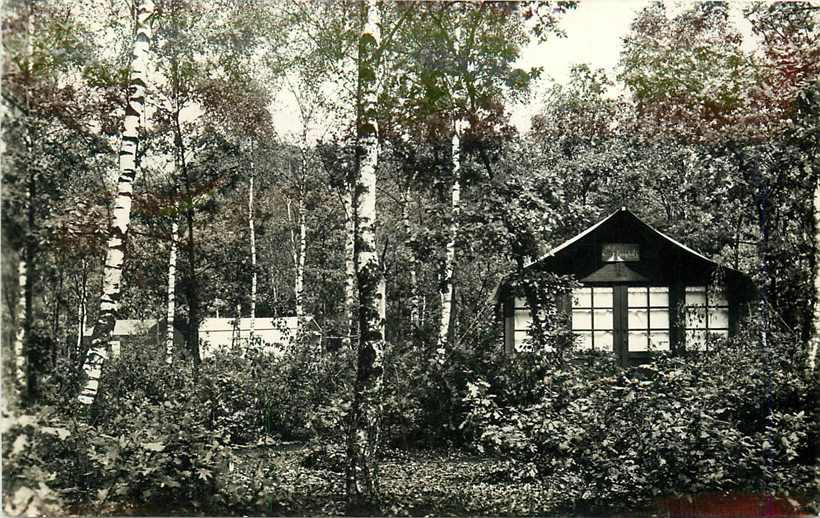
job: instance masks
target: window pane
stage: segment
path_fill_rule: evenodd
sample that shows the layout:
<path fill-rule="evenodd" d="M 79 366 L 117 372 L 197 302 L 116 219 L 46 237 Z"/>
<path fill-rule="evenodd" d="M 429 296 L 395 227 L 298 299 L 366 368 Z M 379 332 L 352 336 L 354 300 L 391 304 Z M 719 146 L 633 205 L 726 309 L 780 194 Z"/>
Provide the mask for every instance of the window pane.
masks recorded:
<path fill-rule="evenodd" d="M 643 287 L 628 287 L 628 307 L 647 307 L 647 288 Z"/>
<path fill-rule="evenodd" d="M 592 300 L 591 293 L 592 293 L 590 288 L 577 288 L 572 291 L 573 307 L 592 307 Z"/>
<path fill-rule="evenodd" d="M 595 337 L 595 349 L 601 351 L 613 351 L 613 331 L 597 331 L 594 333 Z"/>
<path fill-rule="evenodd" d="M 593 287 L 594 305 L 597 308 L 609 308 L 613 307 L 613 288 L 609 287 L 598 287 L 594 288 Z"/>
<path fill-rule="evenodd" d="M 650 309 L 650 327 L 653 329 L 669 329 L 669 309 Z"/>
<path fill-rule="evenodd" d="M 690 307 L 686 309 L 686 329 L 706 329 L 706 308 L 692 308 Z"/>
<path fill-rule="evenodd" d="M 729 312 L 727 308 L 709 308 L 709 320 L 708 324 L 710 329 L 718 329 L 722 328 L 727 329 L 729 326 Z"/>
<path fill-rule="evenodd" d="M 711 337 L 727 338 L 728 336 L 728 330 L 709 330 L 708 334 Z"/>
<path fill-rule="evenodd" d="M 660 332 L 654 331 L 650 333 L 650 341 L 652 345 L 654 350 L 663 351 L 668 351 L 670 348 L 670 343 L 669 332 Z"/>
<path fill-rule="evenodd" d="M 628 309 L 628 329 L 635 330 L 648 329 L 648 311 L 645 309 Z"/>
<path fill-rule="evenodd" d="M 527 308 L 529 307 L 527 301 L 527 299 L 523 297 L 516 297 L 515 300 L 515 307 L 518 308 Z"/>
<path fill-rule="evenodd" d="M 592 329 L 592 310 L 578 310 L 576 309 L 572 311 L 572 330 L 587 329 Z"/>
<path fill-rule="evenodd" d="M 685 345 L 687 350 L 705 350 L 706 337 L 705 334 L 706 332 L 702 330 L 687 330 L 685 336 Z"/>
<path fill-rule="evenodd" d="M 628 334 L 628 351 L 646 351 L 648 342 L 648 333 L 645 331 L 630 331 Z"/>
<path fill-rule="evenodd" d="M 669 287 L 649 287 L 649 305 L 655 307 L 669 307 Z"/>
<path fill-rule="evenodd" d="M 718 288 L 713 290 L 709 292 L 709 306 L 728 306 L 728 302 L 726 299 L 725 292 L 722 288 Z"/>
<path fill-rule="evenodd" d="M 515 339 L 515 350 L 520 352 L 521 351 L 527 351 L 531 349 L 530 338 L 530 334 L 526 332 L 522 331 L 516 331 L 514 335 Z"/>
<path fill-rule="evenodd" d="M 517 331 L 529 331 L 532 322 L 531 313 L 528 309 L 522 310 L 515 310 L 515 324 L 514 329 Z"/>
<path fill-rule="evenodd" d="M 578 332 L 576 338 L 575 343 L 577 350 L 588 350 L 592 349 L 592 332 Z"/>
<path fill-rule="evenodd" d="M 706 305 L 706 288 L 701 286 L 699 287 L 695 287 L 687 286 L 685 289 L 685 303 L 687 306 L 700 305 Z"/>
<path fill-rule="evenodd" d="M 594 312 L 594 326 L 595 330 L 609 330 L 613 329 L 613 309 L 596 309 Z"/>

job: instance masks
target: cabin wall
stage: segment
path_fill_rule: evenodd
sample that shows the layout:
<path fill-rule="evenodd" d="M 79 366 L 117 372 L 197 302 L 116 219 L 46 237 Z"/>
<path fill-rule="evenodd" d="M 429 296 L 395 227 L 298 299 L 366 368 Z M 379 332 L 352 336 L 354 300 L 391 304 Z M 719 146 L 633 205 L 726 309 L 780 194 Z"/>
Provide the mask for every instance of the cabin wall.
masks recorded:
<path fill-rule="evenodd" d="M 529 267 L 562 275 L 571 275 L 587 288 L 603 288 L 590 291 L 590 297 L 598 290 L 604 297 L 611 296 L 611 302 L 600 307 L 590 302 L 588 308 L 580 303 L 575 306 L 575 329 L 579 329 L 581 346 L 595 347 L 594 343 L 612 344 L 609 348 L 625 363 L 635 363 L 647 359 L 651 353 L 637 349 L 657 346 L 674 352 L 695 346 L 706 337 L 703 327 L 708 326 L 718 334 L 727 335 L 735 332 L 744 303 L 752 297 L 753 291 L 749 280 L 737 272 L 721 269 L 714 263 L 660 235 L 627 211 L 621 211 L 590 232 L 563 246 L 555 253 L 536 262 Z M 517 349 L 513 303 L 515 294 L 506 292 L 504 299 L 505 350 L 512 352 Z M 725 300 L 712 291 L 705 292 L 699 288 L 713 285 L 716 277 L 721 277 Z M 643 288 L 659 288 L 645 291 L 647 299 L 645 307 L 640 301 Z M 596 316 L 603 325 L 599 328 L 595 325 Z M 645 336 L 647 341 L 646 346 L 640 345 Z"/>

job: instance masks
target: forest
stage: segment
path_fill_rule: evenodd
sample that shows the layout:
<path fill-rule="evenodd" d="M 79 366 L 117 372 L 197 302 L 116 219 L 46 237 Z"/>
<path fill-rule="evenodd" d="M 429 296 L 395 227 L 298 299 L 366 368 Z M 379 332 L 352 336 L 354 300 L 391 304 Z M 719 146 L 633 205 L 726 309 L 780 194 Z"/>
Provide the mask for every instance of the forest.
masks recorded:
<path fill-rule="evenodd" d="M 820 221 L 820 12 L 816 2 L 645 2 L 634 12 L 612 70 L 576 62 L 565 80 L 549 80 L 554 71 L 521 65 L 524 51 L 565 37 L 568 16 L 601 7 L 596 1 L 156 0 L 7 0 L 3 15 L 2 130 L 2 508 L 7 515 L 343 515 L 426 516 L 598 514 L 688 516 L 776 516 L 818 513 Z M 708 348 L 655 351 L 641 365 L 624 365 L 611 350 L 586 350 L 570 332 L 556 293 L 574 293 L 578 280 L 529 268 L 530 264 L 622 207 L 678 242 L 751 280 L 755 298 L 730 336 L 709 336 Z M 521 286 L 531 298 L 532 338 L 520 351 L 506 351 L 500 285 Z M 529 106 L 526 126 L 512 121 L 519 106 Z M 129 322 L 152 327 L 148 333 L 128 333 Z"/>

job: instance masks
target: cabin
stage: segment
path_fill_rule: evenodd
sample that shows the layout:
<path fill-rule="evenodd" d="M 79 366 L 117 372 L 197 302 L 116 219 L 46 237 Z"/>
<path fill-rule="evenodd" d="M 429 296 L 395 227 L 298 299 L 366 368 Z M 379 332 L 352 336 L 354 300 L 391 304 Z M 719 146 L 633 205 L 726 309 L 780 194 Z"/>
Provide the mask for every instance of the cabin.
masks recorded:
<path fill-rule="evenodd" d="M 318 345 L 321 339 L 322 331 L 318 324 L 312 316 L 298 317 L 263 318 L 255 318 L 254 337 L 261 342 L 263 351 L 278 353 L 283 352 L 283 347 L 291 343 L 298 337 L 313 345 Z M 250 336 L 251 318 L 206 318 L 199 327 L 200 353 L 202 359 L 213 356 L 216 351 L 229 349 L 241 341 L 246 341 Z"/>
<path fill-rule="evenodd" d="M 622 365 L 634 365 L 647 361 L 653 351 L 701 350 L 707 347 L 709 335 L 725 337 L 733 333 L 755 295 L 754 284 L 743 273 L 721 265 L 645 223 L 630 211 L 623 207 L 577 235 L 557 246 L 524 268 L 573 277 L 580 285 L 570 295 L 556 296 L 557 303 L 571 329 L 576 350 L 612 351 Z M 503 312 L 505 351 L 511 353 L 527 348 L 532 317 L 525 293 L 518 293 L 503 280 L 497 295 Z"/>
<path fill-rule="evenodd" d="M 289 344 L 299 336 L 309 344 L 318 345 L 321 339 L 321 329 L 312 316 L 302 317 L 301 328 L 297 317 L 255 318 L 254 335 L 259 342 L 263 351 L 278 353 L 283 352 L 283 346 Z M 200 350 L 200 358 L 205 359 L 214 355 L 216 351 L 230 349 L 236 344 L 246 342 L 250 336 L 251 318 L 205 318 L 199 326 Z M 158 321 L 154 319 L 118 319 L 115 324 L 111 339 L 111 357 L 118 357 L 122 348 L 135 343 L 149 343 L 158 346 L 165 343 L 166 335 L 165 321 Z M 175 348 L 185 348 L 185 336 L 175 327 L 174 332 Z M 89 345 L 93 332 L 93 327 L 87 327 L 83 339 L 84 344 Z"/>

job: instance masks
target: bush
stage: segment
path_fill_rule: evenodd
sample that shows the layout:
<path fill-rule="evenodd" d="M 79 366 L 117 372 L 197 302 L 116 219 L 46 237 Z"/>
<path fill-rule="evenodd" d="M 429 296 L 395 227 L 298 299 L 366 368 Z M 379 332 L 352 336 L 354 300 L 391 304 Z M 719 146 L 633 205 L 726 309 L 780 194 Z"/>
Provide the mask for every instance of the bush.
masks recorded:
<path fill-rule="evenodd" d="M 177 399 L 170 400 L 161 405 L 153 405 L 141 397 L 128 400 L 132 406 L 129 415 L 110 415 L 112 420 L 94 425 L 65 417 L 52 408 L 35 409 L 32 414 L 10 419 L 4 434 L 4 495 L 17 502 L 20 490 L 24 496 L 32 490 L 36 496 L 32 511 L 53 512 L 66 506 L 95 514 L 103 510 L 129 505 L 169 506 L 179 504 L 195 508 L 205 504 L 214 492 L 217 473 L 227 453 L 218 438 L 203 427 L 194 408 Z"/>
<path fill-rule="evenodd" d="M 565 499 L 588 510 L 615 507 L 635 508 L 663 495 L 689 495 L 706 491 L 753 490 L 790 495 L 810 487 L 814 472 L 810 449 L 817 432 L 811 384 L 803 374 L 804 357 L 796 344 L 784 337 L 773 336 L 766 351 L 758 347 L 751 333 L 715 345 L 716 351 L 683 357 L 659 356 L 654 363 L 627 370 L 613 368 L 605 362 L 570 362 L 552 371 L 543 381 L 543 397 L 529 406 L 512 404 L 482 379 L 470 384 L 467 399 L 470 409 L 466 425 L 474 430 L 477 447 L 501 452 L 524 463 L 533 462 L 541 476 L 550 479 Z"/>
<path fill-rule="evenodd" d="M 407 344 L 403 346 L 389 345 L 386 350 L 385 361 L 382 430 L 382 440 L 389 446 L 422 447 L 465 444 L 469 439 L 461 425 L 467 412 L 465 399 L 468 381 L 492 371 L 502 360 L 504 351 L 494 348 L 494 337 L 489 337 L 487 341 L 472 350 L 458 349 L 447 350 L 441 363 L 437 362 L 433 344 Z"/>

